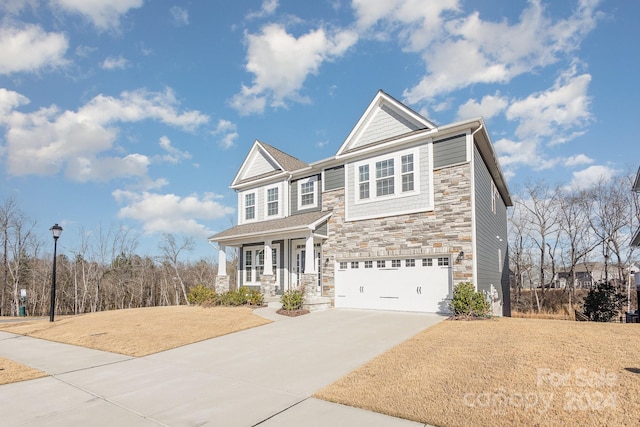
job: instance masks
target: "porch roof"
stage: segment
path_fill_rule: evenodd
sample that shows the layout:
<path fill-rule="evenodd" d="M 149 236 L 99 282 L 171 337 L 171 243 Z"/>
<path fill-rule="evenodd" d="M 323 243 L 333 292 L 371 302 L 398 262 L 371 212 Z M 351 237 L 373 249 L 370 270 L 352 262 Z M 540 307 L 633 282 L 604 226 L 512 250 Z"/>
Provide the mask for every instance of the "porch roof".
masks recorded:
<path fill-rule="evenodd" d="M 310 230 L 314 230 L 331 216 L 332 211 L 315 211 L 272 220 L 256 222 L 245 224 L 237 225 L 209 237 L 208 240 L 214 242 L 223 242 L 248 238 L 261 238 L 267 236 Z"/>

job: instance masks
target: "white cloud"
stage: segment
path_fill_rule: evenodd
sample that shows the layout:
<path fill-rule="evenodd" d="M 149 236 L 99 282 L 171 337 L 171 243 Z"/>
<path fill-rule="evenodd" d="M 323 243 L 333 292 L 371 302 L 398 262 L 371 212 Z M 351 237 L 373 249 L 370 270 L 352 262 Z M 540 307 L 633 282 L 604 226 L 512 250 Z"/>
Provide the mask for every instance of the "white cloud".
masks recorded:
<path fill-rule="evenodd" d="M 5 123 L 9 116 L 9 114 L 13 109 L 22 105 L 26 105 L 30 102 L 28 98 L 22 95 L 17 92 L 8 90 L 4 88 L 0 88 L 0 124 Z"/>
<path fill-rule="evenodd" d="M 0 74 L 9 74 L 17 72 L 35 72 L 45 68 L 53 68 L 61 66 L 67 62 L 64 57 L 69 45 L 67 37 L 61 33 L 47 33 L 40 26 L 29 24 L 0 27 L 0 70 Z"/>
<path fill-rule="evenodd" d="M 66 158 L 67 165 L 65 171 L 65 176 L 75 181 L 82 182 L 95 181 L 104 182 L 121 177 L 141 177 L 146 176 L 150 162 L 147 156 L 140 154 L 132 154 L 121 157 L 96 157 L 91 155 Z"/>
<path fill-rule="evenodd" d="M 422 51 L 433 41 L 439 39 L 443 32 L 443 27 L 445 20 L 444 16 L 460 10 L 459 0 L 441 0 L 437 1 L 411 0 L 352 0 L 352 7 L 357 18 L 356 27 L 360 33 L 365 33 L 373 30 L 373 38 L 380 40 L 388 40 L 392 34 L 397 33 L 405 45 L 405 49 L 413 51 Z"/>
<path fill-rule="evenodd" d="M 206 193 L 202 195 L 193 194 L 185 197 L 181 197 L 174 194 L 163 194 L 147 192 L 138 193 L 120 190 L 116 190 L 112 193 L 115 200 L 126 205 L 119 210 L 118 217 L 131 219 L 142 222 L 144 232 L 148 234 L 173 232 L 177 229 L 186 234 L 196 237 L 206 237 L 213 232 L 200 222 L 204 220 L 215 220 L 234 213 L 234 208 L 226 206 L 220 203 L 221 196 L 210 193 Z"/>
<path fill-rule="evenodd" d="M 75 50 L 75 54 L 80 57 L 85 58 L 87 57 L 94 52 L 98 50 L 96 49 L 98 48 L 84 45 L 79 45 Z"/>
<path fill-rule="evenodd" d="M 593 159 L 592 159 L 587 156 L 583 154 L 577 154 L 579 155 L 572 156 L 568 158 L 564 161 L 565 166 L 570 167 L 589 164 L 593 163 Z"/>
<path fill-rule="evenodd" d="M 237 126 L 233 123 L 227 120 L 221 119 L 217 123 L 216 129 L 211 133 L 214 135 L 221 135 L 222 137 L 220 142 L 223 148 L 226 149 L 231 148 L 235 143 L 239 136 L 237 132 Z"/>
<path fill-rule="evenodd" d="M 92 23 L 97 29 L 101 30 L 118 29 L 120 25 L 120 18 L 132 9 L 139 8 L 143 5 L 143 0 L 48 0 L 52 6 L 60 8 L 65 11 L 82 15 Z"/>
<path fill-rule="evenodd" d="M 597 1 L 583 0 L 572 16 L 554 21 L 548 17 L 539 0 L 531 0 L 517 22 L 511 23 L 505 20 L 494 22 L 483 20 L 477 11 L 467 16 L 461 16 L 459 2 L 452 0 L 445 2 L 425 2 L 417 0 L 374 1 L 354 0 L 354 6 L 360 28 L 367 29 L 375 25 L 383 26 L 388 34 L 397 34 L 405 50 L 418 53 L 422 56 L 427 71 L 419 83 L 404 92 L 405 101 L 413 104 L 426 101 L 443 94 L 479 83 L 507 83 L 517 76 L 554 63 L 577 49 L 583 38 L 594 28 L 600 14 L 596 9 Z"/>
<path fill-rule="evenodd" d="M 520 138 L 539 137 L 543 136 L 565 140 L 565 133 L 572 128 L 580 128 L 586 125 L 591 119 L 589 108 L 590 99 L 587 95 L 588 87 L 592 77 L 587 74 L 575 75 L 575 68 L 559 77 L 553 87 L 546 91 L 533 94 L 522 100 L 512 102 L 505 113 L 508 120 L 517 120 L 519 123 L 514 134 Z"/>
<path fill-rule="evenodd" d="M 162 136 L 159 141 L 160 147 L 168 153 L 161 158 L 165 161 L 175 164 L 182 160 L 186 159 L 190 159 L 192 157 L 190 153 L 185 151 L 181 151 L 176 148 L 172 146 L 170 139 L 166 136 Z"/>
<path fill-rule="evenodd" d="M 538 143 L 536 140 L 514 141 L 509 139 L 503 138 L 494 143 L 495 148 L 498 155 L 501 166 L 506 167 L 522 164 L 533 166 L 540 163 L 540 157 L 538 153 Z"/>
<path fill-rule="evenodd" d="M 263 0 L 260 11 L 255 12 L 251 12 L 247 15 L 247 19 L 263 18 L 274 14 L 279 5 L 279 0 Z"/>
<path fill-rule="evenodd" d="M 28 113 L 19 112 L 16 108 L 29 102 L 27 98 L 15 92 L 0 89 L 0 124 L 6 128 L 5 141 L 6 170 L 9 175 L 22 176 L 31 174 L 50 175 L 63 171 L 68 178 L 81 182 L 93 180 L 102 181 L 118 177 L 140 177 L 145 174 L 149 163 L 148 158 L 141 154 L 130 154 L 119 157 L 113 153 L 119 130 L 115 125 L 126 122 L 132 123 L 147 120 L 153 120 L 188 131 L 193 130 L 208 121 L 208 117 L 197 111 L 178 112 L 178 104 L 172 91 L 168 89 L 161 93 L 142 90 L 122 93 L 118 98 L 98 95 L 76 111 L 60 111 L 55 105 Z"/>
<path fill-rule="evenodd" d="M 241 91 L 230 100 L 230 104 L 242 114 L 262 113 L 268 103 L 271 107 L 285 107 L 287 99 L 297 102 L 308 102 L 308 99 L 299 93 L 307 76 L 317 74 L 322 63 L 339 57 L 357 41 L 356 34 L 348 30 L 333 32 L 328 32 L 321 28 L 296 37 L 286 31 L 284 27 L 278 24 L 264 26 L 260 34 L 247 34 L 246 38 L 248 46 L 246 70 L 254 75 L 253 84 L 249 86 L 242 85 Z"/>
<path fill-rule="evenodd" d="M 594 165 L 580 171 L 575 172 L 572 174 L 573 178 L 567 187 L 573 189 L 579 190 L 580 189 L 587 189 L 599 183 L 608 181 L 616 175 L 619 172 L 609 167 L 601 165 Z"/>
<path fill-rule="evenodd" d="M 148 119 L 157 120 L 165 124 L 178 127 L 190 131 L 208 122 L 209 118 L 198 111 L 188 111 L 180 114 L 176 108 L 179 104 L 173 91 L 168 88 L 163 92 L 150 92 L 145 89 L 121 92 L 119 99 L 101 94 L 95 97 L 79 110 L 77 114 L 83 119 L 90 119 L 102 124 L 106 124 L 114 121 L 133 122 Z"/>
<path fill-rule="evenodd" d="M 113 57 L 111 56 L 106 58 L 101 65 L 101 68 L 109 70 L 121 69 L 125 69 L 128 65 L 128 60 L 121 56 Z"/>
<path fill-rule="evenodd" d="M 170 8 L 170 12 L 174 25 L 179 26 L 185 26 L 189 24 L 189 14 L 187 10 L 182 8 L 178 6 L 174 6 Z"/>
<path fill-rule="evenodd" d="M 502 97 L 498 94 L 494 95 L 488 95 L 483 97 L 480 102 L 472 98 L 458 108 L 457 117 L 460 120 L 473 118 L 482 116 L 486 119 L 491 118 L 504 111 L 508 104 L 508 100 L 506 97 Z"/>

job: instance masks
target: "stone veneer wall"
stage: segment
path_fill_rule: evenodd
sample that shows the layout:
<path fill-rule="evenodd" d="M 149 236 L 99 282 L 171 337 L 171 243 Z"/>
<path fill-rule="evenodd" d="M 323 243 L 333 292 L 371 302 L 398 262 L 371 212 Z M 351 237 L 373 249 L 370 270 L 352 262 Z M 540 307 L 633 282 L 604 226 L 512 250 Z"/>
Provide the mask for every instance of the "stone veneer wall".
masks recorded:
<path fill-rule="evenodd" d="M 334 297 L 334 267 L 337 260 L 373 259 L 396 256 L 451 255 L 453 272 L 453 285 L 465 281 L 473 282 L 471 179 L 470 163 L 434 170 L 434 211 L 346 222 L 344 207 L 345 199 L 344 188 L 323 192 L 323 210 L 334 210 L 328 225 L 328 239 L 323 243 L 322 252 L 323 267 L 322 276 L 322 295 Z M 458 264 L 454 263 L 460 251 L 464 251 L 464 260 Z"/>

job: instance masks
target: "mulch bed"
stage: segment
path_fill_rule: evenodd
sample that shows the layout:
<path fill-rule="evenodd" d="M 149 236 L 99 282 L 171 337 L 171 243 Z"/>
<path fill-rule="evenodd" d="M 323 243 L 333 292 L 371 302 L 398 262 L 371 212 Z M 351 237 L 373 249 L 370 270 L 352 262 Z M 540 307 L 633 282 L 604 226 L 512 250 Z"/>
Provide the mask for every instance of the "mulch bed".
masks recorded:
<path fill-rule="evenodd" d="M 277 313 L 281 315 L 291 317 L 295 317 L 307 314 L 309 313 L 309 310 L 300 309 L 296 310 L 288 310 L 281 309 L 277 310 Z"/>
<path fill-rule="evenodd" d="M 453 315 L 446 319 L 449 320 L 471 321 L 476 320 L 488 320 L 494 318 L 490 316 L 485 316 L 465 315 Z"/>

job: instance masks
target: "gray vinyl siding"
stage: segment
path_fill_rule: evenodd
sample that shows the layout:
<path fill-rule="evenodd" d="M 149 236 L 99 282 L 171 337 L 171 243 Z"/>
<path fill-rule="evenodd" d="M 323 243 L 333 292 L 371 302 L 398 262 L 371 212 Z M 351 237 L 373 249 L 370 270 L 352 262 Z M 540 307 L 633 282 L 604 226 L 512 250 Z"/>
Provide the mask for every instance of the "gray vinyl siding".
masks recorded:
<path fill-rule="evenodd" d="M 355 136 L 357 143 L 352 148 L 360 147 L 378 141 L 395 136 L 401 135 L 421 128 L 421 125 L 412 122 L 403 114 L 391 108 L 386 105 L 382 105 L 380 109 L 374 113 L 374 117 L 370 118 L 367 126 L 363 126 L 361 130 L 365 133 L 360 133 Z"/>
<path fill-rule="evenodd" d="M 413 195 L 401 196 L 400 188 L 396 190 L 396 197 L 391 197 L 364 203 L 356 203 L 357 179 L 356 161 L 346 165 L 348 177 L 348 187 L 345 192 L 346 196 L 346 204 L 348 208 L 348 220 L 358 220 L 364 218 L 392 216 L 401 212 L 414 211 L 412 212 L 433 210 L 432 194 L 433 188 L 429 144 L 424 144 L 417 147 L 416 169 L 419 173 L 418 176 L 419 180 L 415 184 L 419 192 Z M 376 191 L 375 185 L 375 168 L 372 173 L 370 192 Z M 394 151 L 385 155 L 376 155 L 375 159 L 383 160 L 396 154 Z M 400 173 L 400 165 L 396 165 L 396 174 Z"/>
<path fill-rule="evenodd" d="M 322 182 L 321 177 L 319 174 L 316 184 L 316 191 L 315 196 L 317 200 L 317 206 L 313 208 L 301 209 L 300 211 L 298 208 L 298 180 L 290 182 L 290 192 L 289 190 L 290 198 L 290 215 L 295 215 L 299 213 L 304 213 L 318 211 L 322 210 L 322 200 L 321 195 L 322 191 Z M 302 179 L 310 178 L 306 177 Z"/>
<path fill-rule="evenodd" d="M 433 144 L 434 169 L 438 169 L 450 165 L 462 163 L 467 161 L 466 154 L 466 134 L 462 134 L 456 136 L 436 141 Z"/>
<path fill-rule="evenodd" d="M 327 169 L 324 172 L 324 187 L 325 191 L 334 190 L 334 189 L 343 188 L 345 184 L 344 165 L 336 167 Z"/>
<path fill-rule="evenodd" d="M 316 228 L 316 233 L 323 235 L 328 235 L 328 227 L 327 222 L 326 222 Z"/>
<path fill-rule="evenodd" d="M 492 178 L 482 157 L 474 144 L 474 186 L 476 225 L 476 246 L 477 274 L 477 284 L 478 290 L 489 292 L 492 284 L 498 293 L 503 304 L 503 314 L 510 315 L 510 300 L 507 231 L 507 219 L 506 206 L 499 193 L 496 197 L 496 212 L 494 213 L 491 206 Z M 499 263 L 503 265 L 500 273 Z M 498 258 L 501 249 L 501 259 Z"/>

